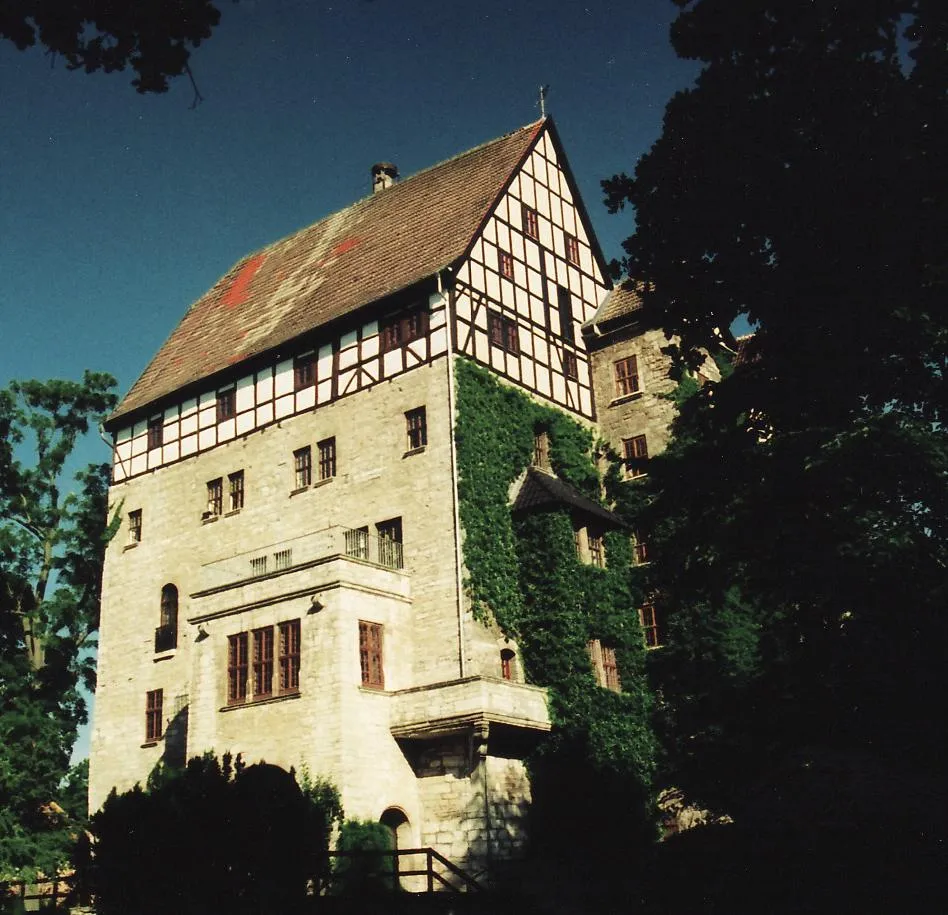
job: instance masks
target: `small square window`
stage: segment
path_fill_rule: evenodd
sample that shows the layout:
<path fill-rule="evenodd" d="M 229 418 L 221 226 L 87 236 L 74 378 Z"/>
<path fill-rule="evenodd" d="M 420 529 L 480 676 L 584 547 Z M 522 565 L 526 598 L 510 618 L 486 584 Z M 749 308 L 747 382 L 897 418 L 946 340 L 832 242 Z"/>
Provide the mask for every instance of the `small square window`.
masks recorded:
<path fill-rule="evenodd" d="M 321 441 L 317 443 L 319 462 L 319 480 L 322 481 L 331 479 L 335 477 L 337 472 L 336 449 L 336 445 L 335 438 L 333 437 Z"/>
<path fill-rule="evenodd" d="M 142 509 L 128 512 L 128 526 L 129 530 L 128 543 L 137 543 L 141 541 L 142 537 Z"/>
<path fill-rule="evenodd" d="M 231 388 L 217 393 L 216 408 L 216 418 L 218 423 L 225 421 L 234 417 L 236 413 L 236 388 Z"/>
<path fill-rule="evenodd" d="M 159 416 L 148 419 L 147 432 L 147 446 L 148 450 L 156 449 L 161 447 L 163 443 L 163 417 Z"/>
<path fill-rule="evenodd" d="M 579 254 L 579 246 L 578 239 L 573 235 L 565 232 L 565 246 L 566 260 L 573 264 L 579 265 L 580 261 Z"/>
<path fill-rule="evenodd" d="M 315 384 L 315 367 L 314 354 L 310 353 L 294 359 L 294 390 L 299 391 Z"/>
<path fill-rule="evenodd" d="M 222 478 L 218 478 L 207 483 L 207 503 L 206 516 L 213 517 L 220 516 L 223 512 L 223 485 Z"/>
<path fill-rule="evenodd" d="M 647 440 L 645 434 L 622 440 L 627 471 L 627 477 L 634 478 L 647 474 L 644 463 L 648 458 Z"/>
<path fill-rule="evenodd" d="M 511 254 L 502 250 L 498 250 L 498 268 L 501 276 L 509 279 L 513 279 L 514 275 L 513 259 Z"/>
<path fill-rule="evenodd" d="M 426 410 L 424 406 L 405 412 L 407 428 L 407 434 L 408 450 L 412 451 L 421 449 L 425 447 L 427 443 Z"/>
<path fill-rule="evenodd" d="M 362 685 L 370 688 L 384 689 L 383 653 L 383 626 L 378 623 L 359 621 L 359 651 Z"/>
<path fill-rule="evenodd" d="M 295 490 L 303 489 L 311 485 L 312 481 L 312 451 L 310 446 L 306 446 L 302 448 L 294 451 L 294 474 Z"/>
<path fill-rule="evenodd" d="M 229 503 L 231 512 L 241 510 L 244 506 L 244 472 L 241 470 L 229 475 Z"/>
<path fill-rule="evenodd" d="M 160 740 L 163 735 L 163 688 L 146 692 L 146 742 L 154 742 Z"/>
<path fill-rule="evenodd" d="M 522 216 L 523 230 L 526 235 L 534 239 L 539 239 L 538 220 L 538 215 L 536 210 L 525 205 L 522 206 Z"/>
<path fill-rule="evenodd" d="M 614 362 L 614 373 L 616 393 L 616 397 L 624 397 L 638 392 L 640 388 L 636 355 Z"/>

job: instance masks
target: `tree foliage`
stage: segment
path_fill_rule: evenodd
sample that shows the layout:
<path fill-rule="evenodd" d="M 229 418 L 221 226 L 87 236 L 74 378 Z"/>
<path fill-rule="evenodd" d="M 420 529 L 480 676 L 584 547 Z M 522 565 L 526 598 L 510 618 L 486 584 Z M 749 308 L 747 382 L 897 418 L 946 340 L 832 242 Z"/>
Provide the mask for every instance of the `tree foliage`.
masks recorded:
<path fill-rule="evenodd" d="M 0 9 L 0 38 L 9 39 L 20 51 L 41 44 L 48 53 L 63 58 L 70 69 L 81 69 L 88 73 L 122 71 L 131 66 L 135 73 L 132 84 L 139 93 L 166 92 L 171 79 L 189 71 L 190 52 L 209 37 L 220 20 L 220 10 L 209 0 L 131 0 L 55 2 L 48 0 L 7 0 Z"/>
<path fill-rule="evenodd" d="M 107 526 L 108 465 L 91 465 L 75 474 L 76 491 L 65 493 L 67 464 L 79 437 L 115 403 L 110 375 L 87 373 L 82 381 L 15 382 L 0 393 L 0 804 L 5 822 L 0 845 L 0 870 L 54 866 L 56 841 L 47 841 L 63 824 L 48 805 L 58 798 L 78 725 L 85 720 L 85 704 L 78 688 L 94 686 L 94 669 L 89 655 L 98 626 L 102 555 L 111 530 Z"/>
<path fill-rule="evenodd" d="M 892 0 L 869 4 L 851 0 L 682 0 L 671 38 L 679 54 L 705 63 L 694 87 L 676 95 L 667 108 L 662 135 L 634 172 L 603 182 L 610 207 L 634 206 L 638 230 L 626 243 L 625 269 L 647 285 L 646 307 L 680 340 L 683 364 L 699 363 L 698 347 L 733 341 L 726 329 L 742 314 L 757 325 L 728 378 L 683 400 L 672 446 L 650 468 L 653 577 L 670 613 L 669 645 L 661 661 L 669 734 L 676 765 L 704 792 L 734 801 L 736 788 L 794 746 L 831 742 L 924 753 L 933 750 L 922 697 L 945 691 L 938 646 L 944 645 L 948 541 L 948 436 L 945 425 L 948 324 L 944 307 L 948 208 L 948 7 L 923 0 Z"/>

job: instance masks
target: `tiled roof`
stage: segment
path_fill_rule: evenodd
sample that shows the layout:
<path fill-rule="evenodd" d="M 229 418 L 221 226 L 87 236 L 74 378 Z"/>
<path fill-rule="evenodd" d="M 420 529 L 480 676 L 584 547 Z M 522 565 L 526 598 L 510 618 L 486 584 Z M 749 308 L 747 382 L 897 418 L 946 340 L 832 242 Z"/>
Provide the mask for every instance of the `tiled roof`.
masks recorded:
<path fill-rule="evenodd" d="M 543 119 L 430 168 L 240 260 L 208 293 L 194 303 L 111 417 L 110 423 L 183 387 L 274 348 L 328 322 L 432 275 L 463 255 L 488 212 L 546 123 Z"/>
<path fill-rule="evenodd" d="M 553 475 L 531 465 L 527 470 L 512 507 L 513 512 L 517 514 L 567 507 L 578 510 L 584 514 L 593 516 L 612 527 L 623 527 L 622 522 L 612 512 L 591 500 L 570 485 Z"/>
<path fill-rule="evenodd" d="M 603 324 L 631 314 L 641 310 L 643 303 L 640 293 L 640 284 L 632 280 L 626 279 L 610 291 L 591 320 L 586 323 L 586 327 Z"/>

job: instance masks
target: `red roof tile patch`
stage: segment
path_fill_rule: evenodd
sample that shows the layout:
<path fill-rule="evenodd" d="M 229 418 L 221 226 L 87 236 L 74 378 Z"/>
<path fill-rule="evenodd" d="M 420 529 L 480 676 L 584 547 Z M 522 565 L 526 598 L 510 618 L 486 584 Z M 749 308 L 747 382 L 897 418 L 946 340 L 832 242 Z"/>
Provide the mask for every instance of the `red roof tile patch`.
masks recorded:
<path fill-rule="evenodd" d="M 462 256 L 514 170 L 530 150 L 546 122 L 542 120 L 430 168 L 383 191 L 370 196 L 242 260 L 190 309 L 110 418 L 110 426 L 122 417 L 255 354 L 267 352 L 316 328 L 433 275 Z"/>
<path fill-rule="evenodd" d="M 595 325 L 626 316 L 641 310 L 643 303 L 640 290 L 640 284 L 632 280 L 626 279 L 610 291 L 591 321 L 587 322 L 587 326 Z"/>

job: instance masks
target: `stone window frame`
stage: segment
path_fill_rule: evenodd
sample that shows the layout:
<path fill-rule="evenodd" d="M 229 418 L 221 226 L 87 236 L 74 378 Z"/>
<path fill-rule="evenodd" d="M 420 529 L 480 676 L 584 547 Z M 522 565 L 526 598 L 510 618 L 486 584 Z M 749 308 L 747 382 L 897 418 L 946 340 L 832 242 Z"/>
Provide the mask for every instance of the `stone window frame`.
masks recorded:
<path fill-rule="evenodd" d="M 647 471 L 641 462 L 646 462 L 649 457 L 646 433 L 641 433 L 622 440 L 627 479 L 636 479 L 646 475 Z"/>
<path fill-rule="evenodd" d="M 642 390 L 637 355 L 632 355 L 613 361 L 613 374 L 616 394 L 614 399 L 619 400 L 640 394 Z"/>
<path fill-rule="evenodd" d="M 146 691 L 145 716 L 145 744 L 153 744 L 161 740 L 164 735 L 163 706 L 163 688 Z"/>
<path fill-rule="evenodd" d="M 424 450 L 427 445 L 427 432 L 426 407 L 423 405 L 405 412 L 407 439 L 407 452 L 412 453 Z"/>
<path fill-rule="evenodd" d="M 361 686 L 371 689 L 384 690 L 384 625 L 376 622 L 359 620 L 358 624 L 359 642 L 359 654 L 361 678 Z"/>
<path fill-rule="evenodd" d="M 229 513 L 239 512 L 243 509 L 245 502 L 245 477 L 243 469 L 228 474 Z"/>
<path fill-rule="evenodd" d="M 333 436 L 317 442 L 318 464 L 318 482 L 324 482 L 335 478 L 337 471 L 337 459 L 336 438 Z"/>
<path fill-rule="evenodd" d="M 301 662 L 301 620 L 297 618 L 228 635 L 226 697 L 226 706 L 245 705 L 299 695 Z"/>
<path fill-rule="evenodd" d="M 128 514 L 128 545 L 136 545 L 142 541 L 143 525 L 143 512 L 141 508 L 130 511 Z"/>
<path fill-rule="evenodd" d="M 311 446 L 307 445 L 298 449 L 293 452 L 294 464 L 294 491 L 298 491 L 309 487 L 312 483 L 312 450 Z"/>
<path fill-rule="evenodd" d="M 597 685 L 602 688 L 615 692 L 621 692 L 621 683 L 614 645 L 605 644 L 599 639 L 590 639 L 587 643 L 587 652 L 590 660 L 593 676 Z"/>

